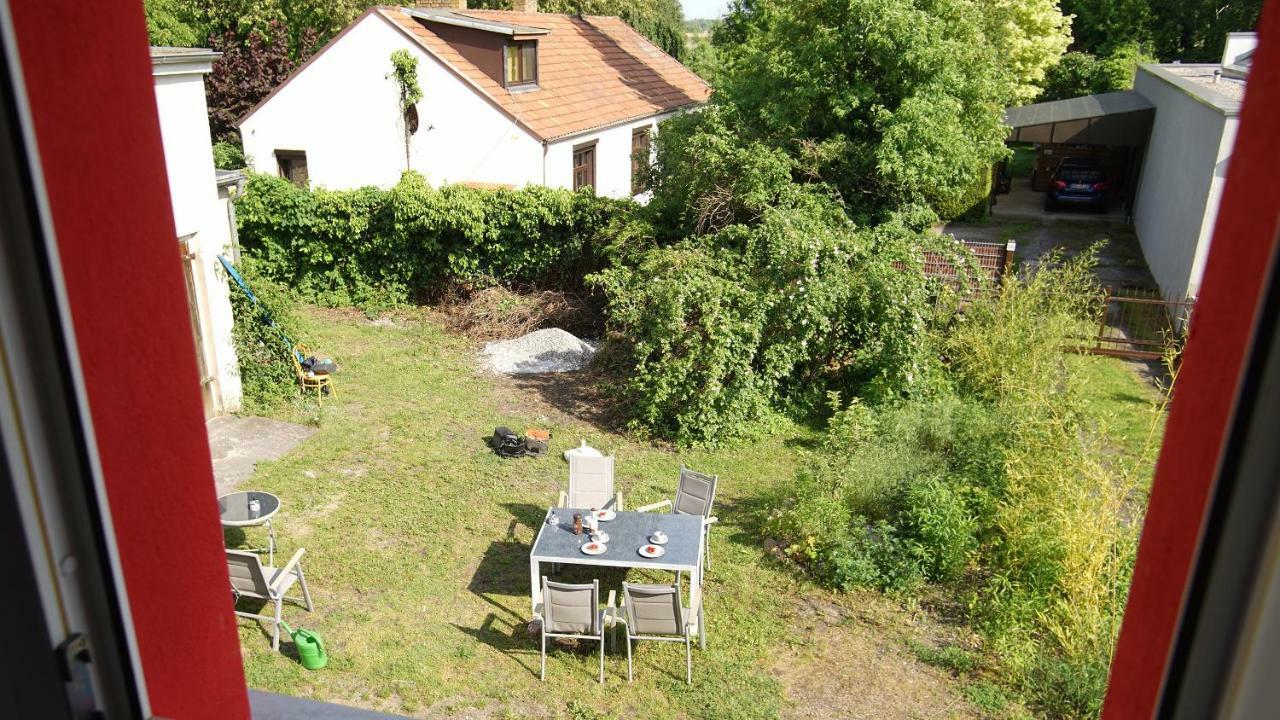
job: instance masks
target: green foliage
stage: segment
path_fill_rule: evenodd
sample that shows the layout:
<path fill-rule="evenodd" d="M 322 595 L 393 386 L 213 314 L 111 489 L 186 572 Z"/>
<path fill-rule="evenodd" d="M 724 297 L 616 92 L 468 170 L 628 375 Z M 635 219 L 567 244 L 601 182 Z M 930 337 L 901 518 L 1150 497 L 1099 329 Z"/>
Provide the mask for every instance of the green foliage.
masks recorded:
<path fill-rule="evenodd" d="M 1050 255 L 1029 274 L 972 297 L 961 314 L 935 315 L 933 347 L 945 362 L 945 379 L 936 393 L 892 404 L 851 404 L 834 414 L 819 454 L 775 500 L 765 528 L 820 580 L 838 588 L 867 587 L 903 592 L 922 581 L 954 583 L 970 595 L 969 618 L 983 632 L 1009 681 L 1034 703 L 1056 717 L 1095 717 L 1103 696 L 1112 649 L 1124 607 L 1142 510 L 1130 500 L 1140 483 L 1131 465 L 1108 451 L 1108 432 L 1083 399 L 1078 364 L 1066 362 L 1064 350 L 1091 323 L 1099 298 L 1091 250 L 1069 261 Z"/>
<path fill-rule="evenodd" d="M 971 672 L 977 664 L 973 654 L 956 645 L 946 645 L 940 648 L 918 642 L 910 642 L 909 646 L 919 660 L 927 664 L 942 668 L 961 675 Z"/>
<path fill-rule="evenodd" d="M 854 217 L 882 218 L 903 205 L 917 203 L 950 210 L 961 204 L 1005 152 L 1001 109 L 1017 95 L 1015 76 L 989 32 L 987 15 L 974 3 L 958 0 L 852 0 L 806 0 L 799 2 L 760 0 L 738 5 L 713 36 L 721 66 L 713 101 L 728 108 L 726 124 L 745 145 L 757 141 L 795 157 L 797 178 L 821 179 L 836 188 Z"/>
<path fill-rule="evenodd" d="M 1040 92 L 1047 70 L 1055 64 L 1071 42 L 1071 23 L 1059 7 L 1059 0 L 978 0 L 985 23 L 984 30 L 988 39 L 996 49 L 997 56 L 1010 73 L 1012 85 L 1010 104 L 1022 104 L 1034 100 Z"/>
<path fill-rule="evenodd" d="M 1107 56 L 1096 56 L 1086 52 L 1071 52 L 1063 55 L 1061 61 L 1048 72 L 1044 82 L 1044 93 L 1040 100 L 1045 101 L 1063 99 L 1098 93 L 1115 92 L 1131 88 L 1138 64 L 1155 61 L 1153 57 L 1149 56 L 1137 44 L 1120 45 Z"/>
<path fill-rule="evenodd" d="M 226 170 L 238 170 L 247 167 L 247 161 L 243 150 L 238 144 L 224 141 L 217 141 L 212 146 L 215 168 Z"/>
<path fill-rule="evenodd" d="M 605 227 L 631 212 L 631 203 L 595 197 L 592 193 L 533 187 L 521 190 L 483 190 L 454 186 L 432 189 L 419 174 L 408 173 L 390 191 L 369 187 L 349 191 L 307 190 L 275 177 L 255 174 L 237 205 L 240 240 L 248 252 L 260 261 L 264 274 L 290 285 L 305 298 L 328 305 L 356 305 L 372 310 L 428 296 L 455 283 L 530 283 L 563 288 L 578 288 L 584 275 L 602 266 Z"/>
<path fill-rule="evenodd" d="M 149 43 L 154 46 L 190 47 L 198 45 L 204 40 L 192 24 L 193 20 L 187 3 L 182 0 L 143 0 Z"/>
<path fill-rule="evenodd" d="M 396 82 L 399 89 L 401 110 L 406 110 L 422 101 L 424 95 L 418 80 L 417 68 L 419 59 L 404 48 L 392 52 L 390 57 L 393 68 L 391 76 Z"/>
<path fill-rule="evenodd" d="M 232 278 L 228 277 L 234 318 L 233 341 L 237 356 L 243 396 L 242 411 L 248 414 L 264 414 L 299 395 L 299 386 L 291 358 L 292 349 L 286 337 L 297 341 L 294 298 L 286 287 L 272 280 L 262 273 L 259 264 L 248 258 L 242 258 L 236 267 L 260 302 L 254 305 Z"/>
<path fill-rule="evenodd" d="M 734 208 L 732 218 L 761 212 L 754 225 L 734 223 L 705 236 L 647 250 L 634 260 L 604 270 L 592 279 L 606 294 L 613 352 L 625 358 L 626 380 L 617 388 L 627 402 L 634 427 L 689 445 L 712 442 L 743 432 L 775 411 L 812 409 L 820 405 L 829 389 L 891 396 L 914 391 L 923 382 L 922 334 L 929 290 L 921 274 L 901 271 L 893 263 L 918 263 L 915 246 L 931 240 L 902 227 L 888 226 L 858 231 L 831 199 L 795 192 L 786 205 Z"/>
<path fill-rule="evenodd" d="M 1160 61 L 1215 62 L 1220 58 L 1227 32 L 1255 30 L 1262 7 L 1262 0 L 1242 0 L 1237 2 L 1223 3 L 1216 0 L 1062 0 L 1063 11 L 1075 16 L 1072 28 L 1078 50 L 1108 57 L 1122 45 L 1133 43 L 1152 49 Z"/>

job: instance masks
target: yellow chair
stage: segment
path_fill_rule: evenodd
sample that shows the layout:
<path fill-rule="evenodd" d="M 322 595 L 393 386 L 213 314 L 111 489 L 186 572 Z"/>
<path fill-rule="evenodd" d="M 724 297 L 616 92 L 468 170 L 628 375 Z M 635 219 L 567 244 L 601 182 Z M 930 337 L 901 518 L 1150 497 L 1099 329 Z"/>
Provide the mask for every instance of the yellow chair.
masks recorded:
<path fill-rule="evenodd" d="M 304 369 L 301 364 L 300 359 L 309 356 L 309 349 L 303 344 L 299 343 L 292 348 L 291 359 L 304 394 L 309 389 L 316 389 L 318 404 L 322 406 L 324 393 L 326 388 L 336 398 L 336 389 L 329 374 L 316 374 Z"/>

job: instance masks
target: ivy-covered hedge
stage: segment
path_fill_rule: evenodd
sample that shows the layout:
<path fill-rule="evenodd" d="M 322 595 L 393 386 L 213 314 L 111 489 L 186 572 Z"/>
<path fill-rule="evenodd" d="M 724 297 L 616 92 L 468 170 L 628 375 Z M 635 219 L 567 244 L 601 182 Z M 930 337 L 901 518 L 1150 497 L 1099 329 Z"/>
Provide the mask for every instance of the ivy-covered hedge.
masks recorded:
<path fill-rule="evenodd" d="M 518 190 L 491 190 L 452 186 L 434 189 L 417 173 L 407 173 L 390 191 L 369 187 L 349 191 L 307 190 L 279 178 L 255 174 L 237 205 L 240 240 L 266 276 L 288 283 L 303 297 L 323 304 L 383 307 L 427 296 L 451 284 L 493 281 L 534 284 L 544 287 L 577 288 L 585 275 L 603 268 L 604 229 L 629 217 L 635 206 L 630 202 L 598 197 L 591 193 L 534 187 Z"/>

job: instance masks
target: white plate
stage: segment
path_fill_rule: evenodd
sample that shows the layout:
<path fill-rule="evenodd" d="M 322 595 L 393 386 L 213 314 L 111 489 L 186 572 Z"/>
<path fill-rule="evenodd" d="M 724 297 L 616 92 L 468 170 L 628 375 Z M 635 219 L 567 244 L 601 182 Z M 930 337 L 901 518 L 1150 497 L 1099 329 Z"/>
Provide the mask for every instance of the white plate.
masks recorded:
<path fill-rule="evenodd" d="M 581 546 L 581 551 L 585 554 L 594 556 L 596 555 L 600 555 L 607 551 L 607 547 L 604 543 L 589 542 Z"/>
<path fill-rule="evenodd" d="M 648 558 L 661 558 L 665 553 L 665 548 L 659 545 L 647 545 L 639 547 L 638 551 L 641 556 Z M 648 549 L 652 548 L 654 552 L 650 553 Z"/>
<path fill-rule="evenodd" d="M 616 511 L 609 509 L 595 511 L 596 518 L 601 522 L 607 522 L 616 518 Z"/>
<path fill-rule="evenodd" d="M 649 542 L 655 545 L 665 545 L 669 540 L 669 536 L 665 537 L 661 540 L 657 540 L 656 536 L 652 536 L 649 538 Z"/>

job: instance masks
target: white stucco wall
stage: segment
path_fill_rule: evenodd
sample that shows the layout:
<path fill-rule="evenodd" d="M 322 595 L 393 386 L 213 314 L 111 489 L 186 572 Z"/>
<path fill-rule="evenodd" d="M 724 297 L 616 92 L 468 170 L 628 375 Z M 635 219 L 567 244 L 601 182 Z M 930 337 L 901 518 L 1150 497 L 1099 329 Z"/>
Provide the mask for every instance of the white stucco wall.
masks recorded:
<path fill-rule="evenodd" d="M 596 141 L 596 194 L 604 196 L 622 198 L 631 198 L 631 163 L 632 133 L 635 128 L 649 127 L 656 137 L 658 122 L 670 116 L 663 115 L 613 127 L 597 132 L 580 135 L 550 144 L 546 153 L 545 172 L 545 184 L 551 187 L 572 188 L 573 172 L 573 147 Z"/>
<path fill-rule="evenodd" d="M 203 79 L 209 63 L 154 64 L 154 82 L 166 167 L 175 219 L 175 242 L 186 236 L 196 259 L 195 279 L 206 364 L 214 378 L 212 386 L 214 410 L 218 413 L 239 411 L 241 403 L 241 382 L 232 337 L 233 319 L 228 286 L 217 258 L 218 253 L 230 252 L 231 236 L 224 203 L 218 197 Z"/>
<path fill-rule="evenodd" d="M 339 190 L 369 185 L 388 187 L 396 183 L 406 167 L 397 86 L 389 76 L 392 51 L 406 48 L 419 57 L 419 81 L 425 96 L 419 106 L 420 128 L 412 140 L 411 166 L 434 184 L 473 182 L 518 186 L 541 182 L 542 144 L 376 12 L 358 22 L 244 122 L 241 128 L 244 146 L 256 171 L 277 174 L 275 149 L 305 150 L 311 184 Z"/>
<path fill-rule="evenodd" d="M 1238 123 L 1237 118 L 1208 103 L 1199 100 L 1155 70 L 1144 67 L 1137 71 L 1134 88 L 1155 106 L 1155 115 L 1135 202 L 1134 223 L 1147 263 L 1166 299 L 1181 300 L 1198 294 Z"/>

